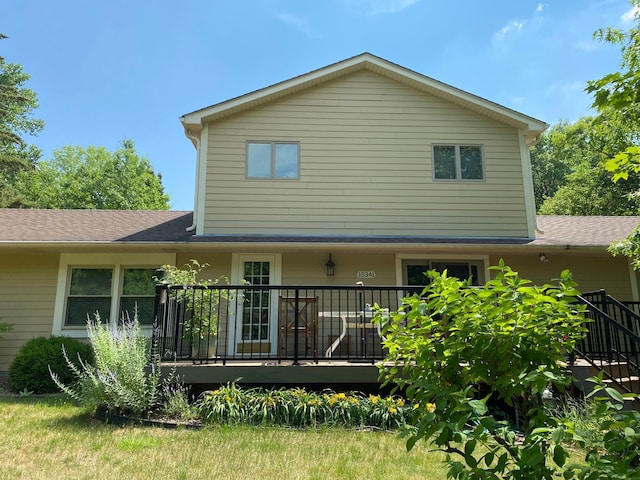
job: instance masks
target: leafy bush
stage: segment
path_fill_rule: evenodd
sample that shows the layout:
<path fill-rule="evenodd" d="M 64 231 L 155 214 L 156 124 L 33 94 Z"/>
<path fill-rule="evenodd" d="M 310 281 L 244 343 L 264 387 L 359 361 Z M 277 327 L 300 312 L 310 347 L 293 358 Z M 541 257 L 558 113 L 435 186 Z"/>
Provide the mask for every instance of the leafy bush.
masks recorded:
<path fill-rule="evenodd" d="M 551 432 L 556 440 L 578 446 L 584 457 L 584 461 L 568 463 L 563 473 L 564 479 L 598 479 L 619 480 L 640 478 L 640 413 L 635 410 L 624 410 L 625 398 L 629 400 L 639 397 L 634 394 L 621 395 L 618 391 L 604 383 L 601 374 L 597 377 L 587 379 L 596 385 L 588 396 L 585 403 L 576 408 L 564 409 L 557 420 L 557 427 Z"/>
<path fill-rule="evenodd" d="M 60 336 L 52 336 L 50 337 L 39 337 L 30 340 L 23 345 L 10 365 L 8 379 L 11 389 L 16 392 L 30 392 L 38 394 L 53 393 L 59 390 L 49 374 L 49 367 L 60 372 L 60 380 L 66 383 L 73 380 L 73 375 L 66 367 L 66 361 L 63 352 L 64 348 L 72 365 L 77 367 L 80 363 L 79 356 L 85 364 L 93 363 L 93 353 L 90 345 L 72 338 Z"/>
<path fill-rule="evenodd" d="M 124 317 L 121 322 L 110 325 L 103 324 L 97 314 L 94 321 L 89 321 L 87 325 L 88 334 L 95 357 L 95 366 L 84 361 L 78 366 L 71 361 L 68 352 L 63 352 L 68 368 L 76 380 L 75 384 L 62 381 L 60 372 L 64 369 L 50 370 L 51 377 L 58 387 L 85 406 L 103 408 L 113 413 L 130 413 L 136 415 L 144 414 L 156 405 L 159 395 L 160 374 L 159 362 L 149 339 L 142 334 L 136 313 L 133 320 Z"/>
<path fill-rule="evenodd" d="M 584 316 L 573 300 L 578 293 L 568 271 L 563 272 L 555 284 L 534 288 L 501 261 L 499 266 L 492 268 L 497 275 L 482 288 L 470 288 L 468 282 L 433 271 L 429 272 L 430 284 L 421 294 L 406 297 L 398 312 L 390 314 L 380 311 L 374 320 L 383 324 L 384 344 L 389 353 L 381 368 L 385 380 L 402 387 L 415 406 L 411 421 L 403 433 L 408 436 L 407 448 L 411 448 L 422 438 L 446 452 L 450 478 L 550 478 L 564 466 L 568 453 L 561 443 L 563 438 L 558 424 L 543 406 L 542 395 L 546 388 L 561 392 L 571 382 L 563 366 L 576 341 L 584 335 Z M 479 384 L 487 385 L 494 398 L 515 408 L 520 435 L 509 425 L 490 414 L 486 405 L 489 397 L 480 399 L 477 388 Z"/>

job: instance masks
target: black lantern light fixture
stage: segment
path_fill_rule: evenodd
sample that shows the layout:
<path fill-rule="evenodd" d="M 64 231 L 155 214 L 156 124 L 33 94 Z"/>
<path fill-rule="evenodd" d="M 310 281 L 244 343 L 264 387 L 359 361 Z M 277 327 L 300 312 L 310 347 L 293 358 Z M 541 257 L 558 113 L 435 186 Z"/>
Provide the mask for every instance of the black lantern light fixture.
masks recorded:
<path fill-rule="evenodd" d="M 329 259 L 325 265 L 326 267 L 326 275 L 329 276 L 334 276 L 335 272 L 335 264 L 332 260 L 331 255 L 330 253 L 329 258 Z"/>

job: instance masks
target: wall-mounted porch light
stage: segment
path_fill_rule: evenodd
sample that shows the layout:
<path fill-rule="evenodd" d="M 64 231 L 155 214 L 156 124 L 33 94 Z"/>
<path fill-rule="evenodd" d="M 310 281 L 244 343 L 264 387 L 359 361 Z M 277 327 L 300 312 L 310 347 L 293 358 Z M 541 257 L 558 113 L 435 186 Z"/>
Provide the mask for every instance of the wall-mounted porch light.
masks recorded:
<path fill-rule="evenodd" d="M 331 255 L 330 253 L 329 258 L 329 259 L 325 265 L 326 267 L 326 275 L 329 276 L 334 276 L 335 272 L 335 264 L 332 260 Z"/>

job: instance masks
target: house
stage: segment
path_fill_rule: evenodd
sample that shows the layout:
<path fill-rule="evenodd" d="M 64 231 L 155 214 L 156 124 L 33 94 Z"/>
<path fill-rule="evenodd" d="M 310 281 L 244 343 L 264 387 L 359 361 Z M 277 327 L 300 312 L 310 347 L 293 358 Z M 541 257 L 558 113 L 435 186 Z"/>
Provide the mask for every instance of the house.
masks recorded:
<path fill-rule="evenodd" d="M 15 327 L 0 343 L 0 371 L 5 371 L 21 344 L 35 336 L 57 334 L 85 338 L 86 313 L 99 310 L 103 318 L 118 319 L 121 310 L 138 305 L 142 321 L 150 324 L 158 306 L 153 277 L 161 264 L 183 265 L 194 259 L 208 264 L 207 277 L 229 276 L 231 285 L 252 284 L 219 318 L 218 355 L 225 359 L 282 360 L 284 351 L 315 360 L 349 358 L 360 339 L 347 312 L 363 315 L 365 304 L 379 302 L 381 292 L 395 291 L 386 298 L 397 298 L 402 287 L 424 284 L 423 271 L 436 268 L 483 284 L 491 275 L 489 268 L 501 259 L 524 276 L 542 285 L 569 268 L 583 291 L 603 289 L 622 300 L 639 300 L 637 277 L 626 258 L 612 257 L 607 251 L 608 244 L 631 233 L 640 217 L 536 217 L 528 149 L 548 126 L 544 122 L 440 82 L 367 53 L 185 115 L 180 120 L 197 153 L 194 212 L 54 210 L 0 210 L 0 318 Z M 372 296 L 355 306 L 347 303 L 364 292 Z M 311 336 L 291 335 L 290 330 L 314 329 Z M 175 324 L 164 335 L 179 343 Z"/>

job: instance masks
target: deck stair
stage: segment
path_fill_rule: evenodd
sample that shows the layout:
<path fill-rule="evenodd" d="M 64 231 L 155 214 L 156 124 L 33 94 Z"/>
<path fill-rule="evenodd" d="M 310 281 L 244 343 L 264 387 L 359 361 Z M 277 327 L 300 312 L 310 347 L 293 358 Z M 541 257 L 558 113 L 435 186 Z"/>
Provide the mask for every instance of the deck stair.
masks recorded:
<path fill-rule="evenodd" d="M 604 290 L 582 294 L 577 300 L 586 306 L 585 314 L 590 321 L 587 325 L 588 332 L 584 339 L 576 345 L 572 369 L 578 386 L 587 394 L 591 389 L 591 384 L 585 380 L 602 372 L 604 381 L 623 393 L 640 393 L 640 316 L 637 312 L 637 303 L 621 302 L 607 294 Z M 638 409 L 640 402 L 636 401 L 633 406 Z"/>

